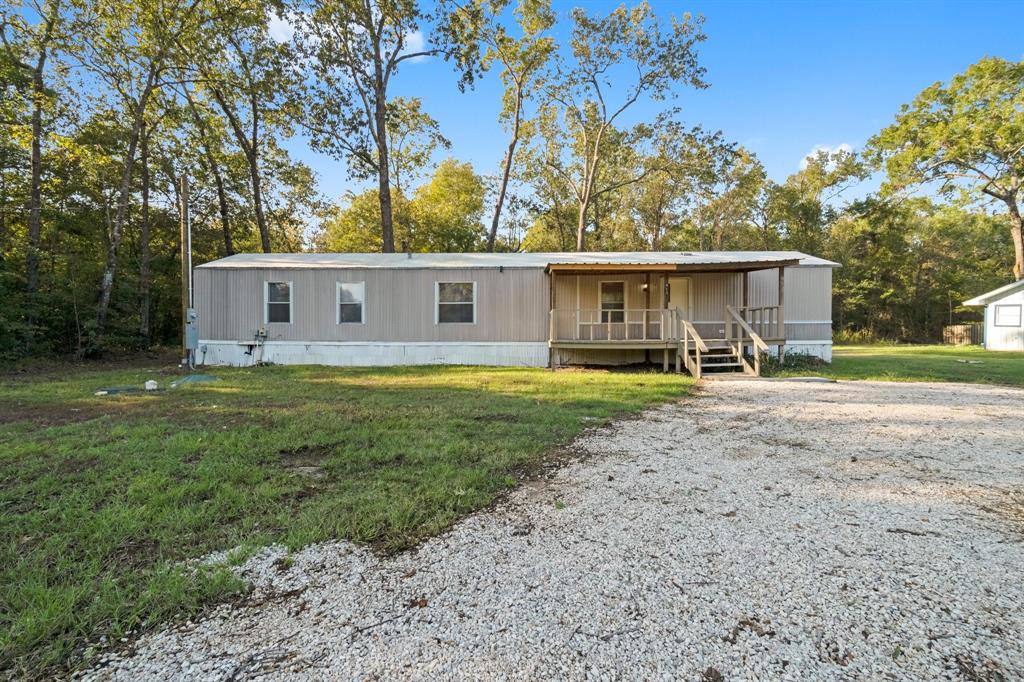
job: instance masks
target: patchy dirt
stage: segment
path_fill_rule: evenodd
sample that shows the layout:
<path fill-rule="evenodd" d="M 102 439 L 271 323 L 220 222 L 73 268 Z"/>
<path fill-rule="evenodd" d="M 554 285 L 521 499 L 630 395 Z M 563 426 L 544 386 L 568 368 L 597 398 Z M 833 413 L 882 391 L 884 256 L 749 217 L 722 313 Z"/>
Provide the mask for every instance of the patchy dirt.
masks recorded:
<path fill-rule="evenodd" d="M 571 448 L 582 456 L 550 476 L 523 485 L 497 507 L 470 517 L 413 551 L 386 557 L 344 542 L 315 545 L 293 554 L 270 547 L 238 569 L 262 599 L 219 607 L 199 621 L 146 635 L 136 643 L 134 657 L 112 655 L 85 677 L 129 681 L 167 679 L 226 680 L 265 675 L 267 679 L 644 679 L 1024 680 L 1024 534 L 1018 522 L 1024 477 L 1020 390 L 980 385 L 710 381 L 697 396 L 588 433 Z"/>

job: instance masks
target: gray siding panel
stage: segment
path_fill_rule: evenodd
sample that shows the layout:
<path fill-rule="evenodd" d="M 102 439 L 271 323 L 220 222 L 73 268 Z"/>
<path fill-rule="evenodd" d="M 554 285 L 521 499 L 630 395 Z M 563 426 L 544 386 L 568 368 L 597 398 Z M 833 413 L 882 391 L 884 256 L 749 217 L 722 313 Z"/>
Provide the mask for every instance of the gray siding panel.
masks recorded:
<path fill-rule="evenodd" d="M 196 270 L 196 303 L 201 338 L 211 340 L 251 340 L 260 326 L 267 326 L 268 340 L 325 341 L 546 341 L 548 337 L 548 281 L 543 269 L 508 269 L 503 272 L 493 269 L 422 269 L 342 269 L 226 269 L 206 268 Z M 477 324 L 435 324 L 434 282 L 462 282 L 477 282 Z M 264 324 L 263 282 L 267 281 L 289 281 L 293 283 L 293 318 L 291 324 Z M 365 282 L 365 324 L 336 324 L 336 282 Z"/>
<path fill-rule="evenodd" d="M 540 268 L 514 268 L 418 269 L 408 268 L 324 269 L 202 268 L 194 271 L 200 339 L 250 341 L 260 326 L 267 326 L 269 340 L 291 341 L 434 342 L 457 341 L 498 342 L 540 342 L 548 340 L 550 295 L 548 275 Z M 786 272 L 786 302 L 787 338 L 794 340 L 831 340 L 831 267 L 787 267 Z M 742 274 L 698 273 L 690 275 L 693 304 L 691 319 L 709 324 L 696 326 L 708 337 L 720 337 L 725 304 L 739 305 L 742 297 Z M 560 309 L 599 309 L 598 282 L 605 280 L 626 281 L 627 308 L 638 309 L 647 306 L 647 297 L 641 286 L 648 280 L 645 274 L 561 276 L 555 278 L 556 307 Z M 477 281 L 477 324 L 438 324 L 434 321 L 434 282 Z M 264 324 L 263 282 L 268 281 L 293 281 L 293 324 Z M 365 324 L 336 324 L 336 282 L 366 282 Z M 750 305 L 774 305 L 777 300 L 777 269 L 750 273 Z M 663 307 L 664 276 L 651 274 L 650 307 Z"/>

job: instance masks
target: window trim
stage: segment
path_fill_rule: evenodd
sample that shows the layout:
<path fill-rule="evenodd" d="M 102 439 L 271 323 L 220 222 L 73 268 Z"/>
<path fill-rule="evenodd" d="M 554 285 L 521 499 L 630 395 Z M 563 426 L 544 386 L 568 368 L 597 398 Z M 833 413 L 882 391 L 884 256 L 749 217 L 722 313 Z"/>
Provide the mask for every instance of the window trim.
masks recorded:
<path fill-rule="evenodd" d="M 336 317 L 336 325 L 347 324 L 366 324 L 366 285 L 365 281 L 336 281 L 336 288 L 335 309 Z M 340 308 L 342 303 L 341 299 L 342 285 L 353 285 L 356 284 L 361 285 L 362 289 L 362 298 L 360 302 L 360 322 L 342 322 Z"/>
<path fill-rule="evenodd" d="M 626 312 L 629 308 L 629 304 L 628 288 L 626 280 L 619 279 L 617 280 L 598 280 L 598 302 L 597 302 L 599 314 L 600 324 L 626 324 Z M 603 286 L 606 284 L 615 284 L 617 283 L 622 284 L 623 292 L 623 318 L 622 322 L 604 321 L 603 294 Z"/>
<path fill-rule="evenodd" d="M 992 318 L 993 326 L 1001 328 L 1020 328 L 1024 322 L 1024 310 L 1022 310 L 1022 304 L 993 304 Z M 1015 308 L 1017 313 L 1017 324 L 1001 324 L 997 321 L 999 317 L 998 312 L 998 308 Z"/>
<path fill-rule="evenodd" d="M 273 280 L 264 280 L 263 284 L 264 304 L 264 325 L 275 324 L 293 324 L 294 320 L 294 286 L 293 281 Z M 271 322 L 269 319 L 269 283 L 280 284 L 287 284 L 289 293 L 288 307 L 289 311 L 289 318 L 288 322 Z"/>
<path fill-rule="evenodd" d="M 457 280 L 453 281 L 434 281 L 434 322 L 435 326 L 440 324 L 451 325 L 477 325 L 477 307 L 478 293 L 476 280 Z M 440 284 L 472 284 L 472 306 L 473 318 L 471 322 L 441 322 L 439 318 L 440 306 L 441 304 L 439 294 Z"/>

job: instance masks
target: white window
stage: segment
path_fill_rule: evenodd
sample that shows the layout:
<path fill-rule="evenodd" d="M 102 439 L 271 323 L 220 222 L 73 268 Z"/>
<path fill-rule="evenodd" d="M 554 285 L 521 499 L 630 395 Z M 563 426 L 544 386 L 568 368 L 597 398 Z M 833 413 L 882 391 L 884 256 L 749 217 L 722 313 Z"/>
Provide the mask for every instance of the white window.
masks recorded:
<path fill-rule="evenodd" d="M 604 281 L 599 284 L 600 291 L 601 323 L 621 323 L 625 321 L 625 287 L 623 281 Z"/>
<path fill-rule="evenodd" d="M 440 324 L 447 323 L 476 323 L 476 282 L 435 282 L 435 322 Z"/>
<path fill-rule="evenodd" d="M 337 282 L 337 323 L 364 323 L 365 282 Z"/>
<path fill-rule="evenodd" d="M 1022 307 L 1020 304 L 1010 305 L 1005 304 L 994 306 L 994 326 L 1001 327 L 1020 327 L 1022 322 Z"/>
<path fill-rule="evenodd" d="M 265 282 L 264 292 L 265 308 L 265 323 L 292 323 L 292 282 Z"/>

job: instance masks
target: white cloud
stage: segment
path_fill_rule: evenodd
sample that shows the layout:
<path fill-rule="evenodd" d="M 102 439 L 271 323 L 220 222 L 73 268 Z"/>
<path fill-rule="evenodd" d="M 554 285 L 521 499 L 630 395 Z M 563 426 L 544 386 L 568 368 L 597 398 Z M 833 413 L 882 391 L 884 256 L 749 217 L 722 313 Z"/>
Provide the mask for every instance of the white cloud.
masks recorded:
<path fill-rule="evenodd" d="M 278 43 L 285 43 L 291 40 L 295 31 L 294 25 L 291 20 L 293 17 L 289 15 L 282 17 L 272 13 L 269 19 L 268 26 L 268 31 L 271 38 Z"/>
<path fill-rule="evenodd" d="M 809 160 L 815 157 L 821 152 L 826 152 L 830 154 L 834 154 L 842 152 L 847 153 L 854 153 L 853 145 L 844 142 L 836 145 L 819 144 L 814 146 L 803 158 L 800 163 L 800 169 L 803 170 L 807 168 Z"/>
<path fill-rule="evenodd" d="M 425 49 L 425 38 L 420 30 L 417 30 L 405 35 L 405 48 L 403 54 L 417 53 Z M 427 56 L 417 56 L 408 61 L 415 62 L 424 60 L 428 58 Z"/>

